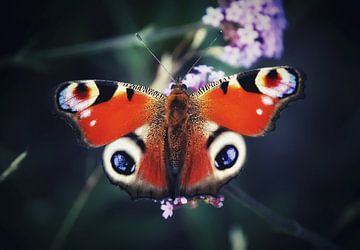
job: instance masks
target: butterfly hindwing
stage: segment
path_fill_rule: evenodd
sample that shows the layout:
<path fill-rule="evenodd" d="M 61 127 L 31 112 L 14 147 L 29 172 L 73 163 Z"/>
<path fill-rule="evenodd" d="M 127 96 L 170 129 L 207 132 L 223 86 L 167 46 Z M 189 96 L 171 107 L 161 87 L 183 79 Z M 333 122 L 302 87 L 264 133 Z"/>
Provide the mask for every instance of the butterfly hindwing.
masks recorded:
<path fill-rule="evenodd" d="M 104 150 L 103 155 L 103 164 L 106 174 L 112 183 L 121 187 L 126 190 L 133 199 L 140 198 L 154 198 L 159 199 L 169 195 L 167 185 L 165 160 L 164 155 L 164 143 L 165 129 L 162 123 L 147 124 L 124 136 L 107 145 Z"/>
<path fill-rule="evenodd" d="M 78 128 L 85 143 L 93 147 L 98 147 L 106 145 L 103 155 L 103 163 L 105 171 L 111 182 L 123 188 L 134 198 L 145 197 L 160 198 L 168 195 L 164 154 L 164 139 L 165 135 L 164 106 L 165 96 L 154 90 L 140 86 L 120 82 L 92 80 L 66 82 L 60 85 L 55 94 L 55 104 L 57 112 L 69 119 Z"/>
<path fill-rule="evenodd" d="M 203 87 L 193 94 L 193 97 L 199 102 L 200 112 L 204 119 L 209 120 L 243 135 L 250 136 L 257 136 L 262 135 L 273 127 L 273 122 L 279 112 L 289 101 L 301 96 L 303 87 L 304 75 L 297 69 L 285 66 L 280 67 L 264 68 L 251 71 L 230 76 L 211 83 Z"/>
<path fill-rule="evenodd" d="M 180 177 L 179 185 L 180 195 L 186 196 L 207 195 L 216 195 L 221 187 L 237 175 L 242 167 L 246 157 L 246 148 L 244 140 L 242 136 L 236 133 L 218 125 L 214 122 L 202 121 L 198 121 L 192 124 L 191 134 L 192 140 L 189 142 L 186 159 Z"/>

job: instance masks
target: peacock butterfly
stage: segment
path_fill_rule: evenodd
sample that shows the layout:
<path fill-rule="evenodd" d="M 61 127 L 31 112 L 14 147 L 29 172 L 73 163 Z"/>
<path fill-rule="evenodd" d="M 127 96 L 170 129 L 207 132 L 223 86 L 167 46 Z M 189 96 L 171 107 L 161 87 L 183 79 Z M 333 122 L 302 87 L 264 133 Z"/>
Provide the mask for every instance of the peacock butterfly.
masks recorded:
<path fill-rule="evenodd" d="M 106 146 L 103 153 L 103 164 L 105 172 L 112 183 L 126 190 L 133 199 L 142 198 L 161 199 L 167 197 L 206 195 L 216 195 L 221 187 L 238 174 L 244 163 L 246 154 L 246 147 L 242 136 L 259 136 L 271 129 L 279 112 L 288 102 L 301 96 L 305 76 L 298 69 L 286 66 L 263 68 L 237 74 L 209 83 L 195 92 L 188 94 L 185 84 L 177 83 L 172 85 L 170 94 L 166 96 L 155 90 L 141 86 L 122 82 L 99 80 L 82 80 L 62 83 L 55 91 L 55 110 L 76 125 L 82 136 L 83 142 L 92 147 Z"/>

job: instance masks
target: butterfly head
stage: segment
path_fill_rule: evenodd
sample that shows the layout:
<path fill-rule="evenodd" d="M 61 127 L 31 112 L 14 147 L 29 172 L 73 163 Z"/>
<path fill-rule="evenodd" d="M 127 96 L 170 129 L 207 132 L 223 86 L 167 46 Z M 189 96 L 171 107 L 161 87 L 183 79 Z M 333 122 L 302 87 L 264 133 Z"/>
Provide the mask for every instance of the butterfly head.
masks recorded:
<path fill-rule="evenodd" d="M 187 87 L 184 83 L 178 82 L 179 83 L 175 83 L 171 85 L 171 94 L 181 94 L 187 91 Z"/>
<path fill-rule="evenodd" d="M 187 92 L 186 93 L 187 87 L 185 84 L 181 83 L 176 83 L 171 86 L 171 90 L 170 94 L 167 98 L 166 103 L 166 112 L 165 110 L 167 122 L 171 125 L 180 124 L 184 122 L 184 119 L 186 119 L 186 115 L 189 107 L 189 96 Z"/>

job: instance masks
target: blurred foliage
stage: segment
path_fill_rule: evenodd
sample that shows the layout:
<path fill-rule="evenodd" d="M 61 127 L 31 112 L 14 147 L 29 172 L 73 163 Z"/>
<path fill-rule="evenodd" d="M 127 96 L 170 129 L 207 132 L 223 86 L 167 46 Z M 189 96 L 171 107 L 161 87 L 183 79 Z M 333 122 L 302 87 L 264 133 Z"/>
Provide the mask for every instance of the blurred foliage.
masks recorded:
<path fill-rule="evenodd" d="M 4 2 L 1 28 L 3 34 L 0 49 L 0 70 L 2 90 L 0 94 L 1 129 L 0 136 L 0 172 L 5 171 L 16 157 L 28 146 L 27 155 L 18 169 L 1 182 L 0 249 L 49 249 L 90 175 L 100 162 L 102 149 L 88 149 L 80 146 L 69 126 L 51 113 L 51 89 L 61 82 L 74 79 L 110 79 L 149 85 L 154 79 L 159 66 L 132 35 L 138 32 L 145 32 L 144 39 L 156 55 L 171 54 L 191 29 L 197 25 L 207 6 L 216 6 L 216 1 L 151 1 L 81 0 L 23 1 Z M 282 114 L 275 131 L 262 138 L 247 138 L 248 160 L 240 176 L 233 182 L 281 215 L 295 219 L 307 227 L 329 238 L 348 249 L 359 249 L 360 222 L 357 204 L 353 209 L 345 210 L 360 201 L 360 174 L 358 153 L 360 146 L 358 94 L 360 90 L 357 77 L 359 55 L 359 39 L 355 26 L 357 19 L 357 3 L 341 3 L 321 0 L 302 2 L 290 0 L 284 1 L 285 13 L 290 25 L 285 32 L 285 51 L 281 60 L 261 60 L 254 67 L 288 64 L 301 67 L 308 75 L 305 100 L 294 103 Z M 160 204 L 145 200 L 132 202 L 126 193 L 113 186 L 102 175 L 89 195 L 63 242 L 63 249 L 231 249 L 235 243 L 229 239 L 239 227 L 246 237 L 247 249 L 310 249 L 310 245 L 299 239 L 276 232 L 259 217 L 226 195 L 223 209 L 216 209 L 204 204 L 195 209 L 180 208 L 168 221 L 161 218 Z M 97 44 L 119 38 L 129 39 L 114 49 L 39 58 L 31 56 L 80 45 Z M 205 57 L 200 61 L 230 74 L 239 71 L 209 57 Z M 216 31 L 209 31 L 200 51 L 216 36 Z M 196 58 L 196 54 L 176 74 L 181 77 Z M 179 27 L 191 28 L 179 33 Z"/>

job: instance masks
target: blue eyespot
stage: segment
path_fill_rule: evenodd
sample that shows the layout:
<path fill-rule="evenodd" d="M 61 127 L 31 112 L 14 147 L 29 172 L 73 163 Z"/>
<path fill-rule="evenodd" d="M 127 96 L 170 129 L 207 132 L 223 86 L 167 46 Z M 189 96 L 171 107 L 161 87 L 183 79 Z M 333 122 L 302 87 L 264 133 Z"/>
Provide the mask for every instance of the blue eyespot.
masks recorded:
<path fill-rule="evenodd" d="M 232 145 L 226 145 L 217 155 L 215 158 L 215 167 L 220 170 L 222 170 L 230 168 L 234 165 L 238 157 L 238 150 Z"/>
<path fill-rule="evenodd" d="M 117 151 L 112 155 L 111 159 L 111 163 L 114 170 L 118 173 L 124 175 L 131 175 L 135 170 L 135 162 L 133 158 L 127 153 L 124 151 Z"/>

